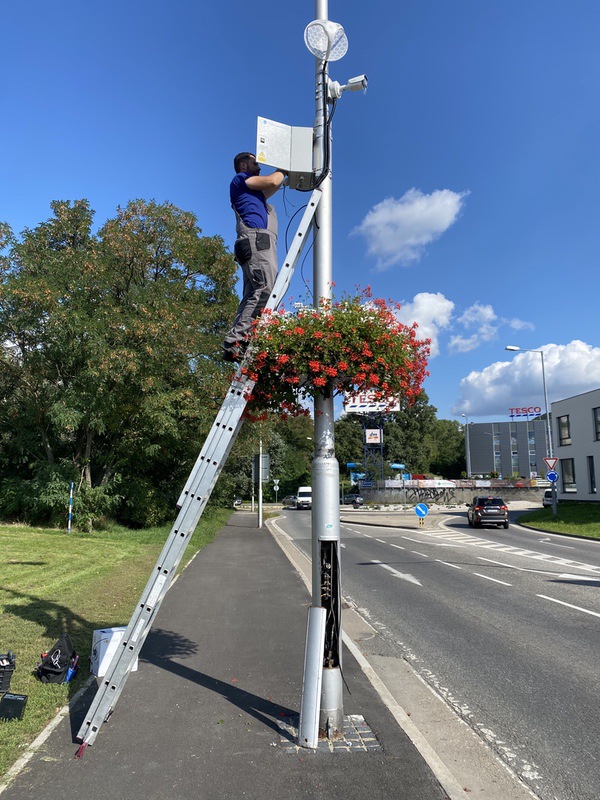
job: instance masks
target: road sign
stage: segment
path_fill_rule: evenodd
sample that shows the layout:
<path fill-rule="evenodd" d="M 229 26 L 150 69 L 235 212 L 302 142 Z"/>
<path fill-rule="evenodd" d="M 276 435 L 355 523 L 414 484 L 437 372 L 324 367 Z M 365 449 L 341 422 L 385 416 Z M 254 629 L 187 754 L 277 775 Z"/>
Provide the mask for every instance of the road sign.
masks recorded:
<path fill-rule="evenodd" d="M 558 458 L 554 457 L 545 457 L 544 460 L 547 466 L 549 471 L 554 471 L 554 469 L 558 461 Z"/>
<path fill-rule="evenodd" d="M 547 480 L 553 483 L 557 482 L 559 477 L 558 473 L 552 470 L 551 470 L 547 472 L 546 477 Z"/>
<path fill-rule="evenodd" d="M 427 505 L 424 503 L 420 503 L 415 506 L 415 513 L 418 517 L 423 518 L 427 516 L 429 510 Z"/>

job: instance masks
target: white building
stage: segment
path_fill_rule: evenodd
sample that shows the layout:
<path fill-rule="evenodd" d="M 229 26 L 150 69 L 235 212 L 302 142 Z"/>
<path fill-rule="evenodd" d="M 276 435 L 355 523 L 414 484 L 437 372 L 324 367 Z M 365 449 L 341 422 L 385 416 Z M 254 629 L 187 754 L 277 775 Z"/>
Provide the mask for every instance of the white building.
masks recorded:
<path fill-rule="evenodd" d="M 558 497 L 565 500 L 598 501 L 597 484 L 600 477 L 600 388 L 552 403 L 552 428 L 554 447 L 554 456 L 559 459 L 556 470 L 560 476 L 557 485 Z"/>

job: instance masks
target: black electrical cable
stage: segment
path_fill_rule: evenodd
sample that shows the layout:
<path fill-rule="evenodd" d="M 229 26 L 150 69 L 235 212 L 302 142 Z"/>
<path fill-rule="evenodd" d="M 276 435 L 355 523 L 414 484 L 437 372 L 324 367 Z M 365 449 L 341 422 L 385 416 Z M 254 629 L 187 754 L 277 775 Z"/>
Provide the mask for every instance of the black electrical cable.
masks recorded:
<path fill-rule="evenodd" d="M 327 68 L 328 62 L 324 61 L 321 72 L 323 107 L 324 149 L 324 161 L 321 174 L 315 184 L 306 189 L 297 189 L 300 191 L 308 192 L 320 187 L 329 174 L 331 157 L 330 148 L 330 125 L 336 105 L 336 101 L 332 101 L 332 107 L 331 114 L 328 115 L 327 108 L 328 91 L 327 82 Z"/>
<path fill-rule="evenodd" d="M 289 250 L 288 242 L 288 238 L 289 229 L 296 215 L 301 211 L 307 207 L 307 203 L 298 209 L 292 216 L 289 220 L 285 233 L 285 244 L 286 252 L 290 251 Z"/>

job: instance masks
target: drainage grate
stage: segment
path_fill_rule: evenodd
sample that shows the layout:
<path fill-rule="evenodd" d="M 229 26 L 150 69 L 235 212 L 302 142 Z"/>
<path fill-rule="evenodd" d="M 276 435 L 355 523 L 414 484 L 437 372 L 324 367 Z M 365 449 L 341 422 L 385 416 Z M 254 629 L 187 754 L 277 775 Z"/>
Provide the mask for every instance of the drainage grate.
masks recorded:
<path fill-rule="evenodd" d="M 349 715 L 344 717 L 344 733 L 332 740 L 320 739 L 315 753 L 360 752 L 368 752 L 379 751 L 383 749 L 375 735 L 365 721 L 363 715 Z M 280 738 L 280 745 L 284 751 L 296 753 L 301 752 L 310 752 L 307 748 L 303 748 L 297 745 L 299 717 L 296 715 L 280 721 L 279 725 L 283 732 Z"/>

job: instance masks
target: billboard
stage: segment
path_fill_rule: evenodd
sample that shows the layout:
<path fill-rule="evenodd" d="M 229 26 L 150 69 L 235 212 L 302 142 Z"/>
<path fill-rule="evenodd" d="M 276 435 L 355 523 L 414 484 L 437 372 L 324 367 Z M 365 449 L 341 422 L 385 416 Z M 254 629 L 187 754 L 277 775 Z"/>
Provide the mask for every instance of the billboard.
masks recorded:
<path fill-rule="evenodd" d="M 365 429 L 365 440 L 366 444 L 381 444 L 382 440 L 382 433 L 380 429 Z"/>
<path fill-rule="evenodd" d="M 531 406 L 527 407 L 514 407 L 509 409 L 509 415 L 511 419 L 516 418 L 526 417 L 528 419 L 536 418 L 541 416 L 542 410 L 540 406 Z"/>
<path fill-rule="evenodd" d="M 371 391 L 353 395 L 345 395 L 344 404 L 344 410 L 348 413 L 365 413 L 388 412 L 396 411 L 400 410 L 400 404 L 398 398 L 377 399 L 376 392 Z"/>

